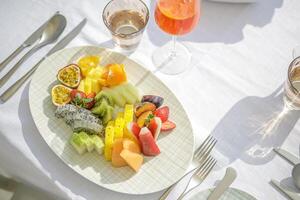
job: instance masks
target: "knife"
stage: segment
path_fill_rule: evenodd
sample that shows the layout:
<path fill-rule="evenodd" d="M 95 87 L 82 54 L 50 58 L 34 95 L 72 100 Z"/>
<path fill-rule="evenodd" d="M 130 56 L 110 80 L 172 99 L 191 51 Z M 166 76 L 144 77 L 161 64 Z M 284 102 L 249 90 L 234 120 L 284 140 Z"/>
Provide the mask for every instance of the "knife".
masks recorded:
<path fill-rule="evenodd" d="M 296 193 L 291 191 L 289 191 L 283 188 L 278 181 L 272 179 L 271 182 L 273 185 L 274 185 L 282 192 L 292 200 L 300 200 L 300 196 Z"/>
<path fill-rule="evenodd" d="M 16 57 L 21 51 L 35 43 L 41 36 L 49 20 L 55 15 L 59 13 L 59 11 L 58 11 L 52 16 L 43 24 L 33 33 L 22 43 L 24 44 L 22 44 L 10 55 L 1 63 L 0 64 L 0 71 L 2 71 L 4 67 Z"/>
<path fill-rule="evenodd" d="M 85 18 L 71 31 L 54 46 L 39 62 L 35 65 L 24 75 L 11 86 L 0 96 L 0 101 L 2 102 L 6 102 L 20 87 L 33 73 L 35 71 L 42 61 L 44 61 L 47 57 L 56 52 L 62 49 L 79 34 L 82 29 L 86 23 L 86 18 Z"/>
<path fill-rule="evenodd" d="M 223 178 L 220 182 L 215 188 L 210 195 L 209 194 L 208 200 L 218 200 L 228 188 L 233 182 L 236 178 L 237 177 L 237 173 L 235 169 L 230 167 L 229 166 L 226 170 L 226 172 Z"/>
<path fill-rule="evenodd" d="M 274 148 L 273 150 L 279 155 L 284 158 L 293 165 L 295 165 L 299 163 L 300 163 L 300 159 L 298 158 L 294 155 L 290 153 L 283 149 L 279 148 Z"/>

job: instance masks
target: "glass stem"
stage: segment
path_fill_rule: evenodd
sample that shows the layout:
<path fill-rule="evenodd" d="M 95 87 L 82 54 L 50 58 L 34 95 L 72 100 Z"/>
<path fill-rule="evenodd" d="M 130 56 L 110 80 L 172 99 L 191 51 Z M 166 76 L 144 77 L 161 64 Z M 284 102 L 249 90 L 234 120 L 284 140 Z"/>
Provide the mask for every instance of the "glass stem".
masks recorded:
<path fill-rule="evenodd" d="M 176 55 L 176 46 L 177 36 L 172 36 L 172 41 L 173 45 L 171 53 L 171 57 L 175 57 Z"/>

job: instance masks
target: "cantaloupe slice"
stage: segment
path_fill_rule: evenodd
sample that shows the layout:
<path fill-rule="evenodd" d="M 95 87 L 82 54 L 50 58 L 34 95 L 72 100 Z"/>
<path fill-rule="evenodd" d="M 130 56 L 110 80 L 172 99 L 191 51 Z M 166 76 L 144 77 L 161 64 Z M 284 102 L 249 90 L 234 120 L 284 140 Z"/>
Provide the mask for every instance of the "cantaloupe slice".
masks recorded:
<path fill-rule="evenodd" d="M 133 141 L 129 139 L 123 139 L 123 149 L 126 149 L 132 152 L 137 153 L 141 153 L 141 150 L 139 145 Z"/>
<path fill-rule="evenodd" d="M 126 149 L 123 149 L 121 153 L 120 154 L 120 155 L 126 162 L 131 168 L 137 172 L 138 172 L 143 162 L 143 156 L 140 154 L 132 152 Z"/>
<path fill-rule="evenodd" d="M 123 147 L 123 139 L 116 139 L 113 144 L 112 155 L 112 165 L 115 167 L 122 167 L 127 165 L 127 164 L 124 159 L 120 156 L 121 151 L 122 153 Z"/>

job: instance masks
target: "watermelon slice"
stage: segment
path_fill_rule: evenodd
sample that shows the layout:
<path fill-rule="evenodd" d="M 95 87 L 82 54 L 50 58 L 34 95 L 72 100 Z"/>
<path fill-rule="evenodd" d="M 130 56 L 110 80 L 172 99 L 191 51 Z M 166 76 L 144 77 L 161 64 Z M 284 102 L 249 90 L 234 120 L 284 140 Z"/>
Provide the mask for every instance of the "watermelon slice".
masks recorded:
<path fill-rule="evenodd" d="M 147 127 L 148 127 L 148 128 L 152 134 L 155 140 L 157 140 L 158 137 L 162 126 L 162 122 L 160 118 L 158 117 L 153 117 L 155 118 L 151 119 Z"/>
<path fill-rule="evenodd" d="M 159 154 L 160 152 L 159 147 L 158 147 L 152 134 L 148 128 L 147 127 L 143 127 L 141 130 L 139 135 L 139 139 L 142 145 L 142 151 L 144 155 L 149 156 L 155 156 Z"/>

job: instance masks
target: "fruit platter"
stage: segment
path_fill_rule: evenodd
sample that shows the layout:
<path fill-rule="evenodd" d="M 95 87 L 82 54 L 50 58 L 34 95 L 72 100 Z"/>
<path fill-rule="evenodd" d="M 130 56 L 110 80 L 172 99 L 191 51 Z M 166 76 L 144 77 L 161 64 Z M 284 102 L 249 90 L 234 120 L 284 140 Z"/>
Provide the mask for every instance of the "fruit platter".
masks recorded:
<path fill-rule="evenodd" d="M 194 138 L 189 120 L 181 105 L 169 89 L 154 75 L 140 65 L 123 55 L 102 48 L 89 46 L 66 49 L 52 55 L 39 66 L 30 84 L 29 99 L 31 112 L 36 125 L 41 135 L 52 150 L 71 168 L 89 180 L 105 188 L 124 193 L 133 194 L 144 194 L 159 191 L 171 185 L 180 178 L 188 167 L 193 155 Z"/>

